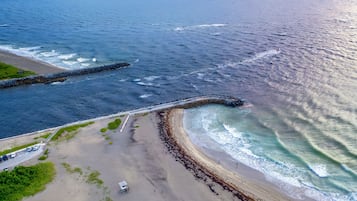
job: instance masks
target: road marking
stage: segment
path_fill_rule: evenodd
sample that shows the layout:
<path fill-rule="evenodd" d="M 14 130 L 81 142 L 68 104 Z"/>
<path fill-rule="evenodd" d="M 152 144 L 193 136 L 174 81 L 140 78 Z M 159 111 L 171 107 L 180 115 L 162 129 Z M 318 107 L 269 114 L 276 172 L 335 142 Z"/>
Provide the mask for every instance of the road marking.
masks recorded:
<path fill-rule="evenodd" d="M 120 132 L 123 132 L 124 129 L 126 124 L 127 123 L 130 116 L 130 114 L 128 114 L 127 117 L 124 122 L 121 129 L 120 128 Z"/>

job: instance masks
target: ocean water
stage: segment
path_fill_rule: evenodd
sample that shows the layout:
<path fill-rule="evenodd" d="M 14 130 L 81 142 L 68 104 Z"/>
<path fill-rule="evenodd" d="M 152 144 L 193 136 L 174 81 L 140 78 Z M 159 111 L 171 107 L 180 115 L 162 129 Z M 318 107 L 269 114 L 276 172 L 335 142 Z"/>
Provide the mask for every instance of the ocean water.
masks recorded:
<path fill-rule="evenodd" d="M 21 0 L 1 0 L 0 5 L 0 49 L 54 64 L 67 69 L 83 68 L 118 62 L 130 62 L 131 67 L 109 72 L 72 78 L 63 83 L 19 87 L 0 91 L 0 138 L 8 137 L 76 121 L 188 97 L 210 94 L 230 95 L 242 98 L 247 102 L 247 107 L 237 110 L 231 110 L 223 107 L 211 106 L 195 109 L 201 112 L 190 115 L 190 110 L 185 116 L 197 122 L 196 129 L 188 127 L 194 134 L 197 129 L 203 131 L 200 136 L 203 142 L 215 143 L 235 158 L 265 173 L 269 179 L 306 187 L 309 195 L 317 200 L 356 200 L 357 140 L 357 2 L 353 0 L 300 1 L 296 0 L 220 0 L 202 1 L 174 0 L 170 1 L 156 0 L 146 1 L 52 0 L 25 1 Z"/>

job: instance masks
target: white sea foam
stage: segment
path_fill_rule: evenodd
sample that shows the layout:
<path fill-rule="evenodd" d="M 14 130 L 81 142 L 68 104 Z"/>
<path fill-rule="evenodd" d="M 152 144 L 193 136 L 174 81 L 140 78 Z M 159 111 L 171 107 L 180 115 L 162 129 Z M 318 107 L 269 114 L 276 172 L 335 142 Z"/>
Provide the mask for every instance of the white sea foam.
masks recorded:
<path fill-rule="evenodd" d="M 134 82 L 138 82 L 142 80 L 139 78 L 133 80 Z"/>
<path fill-rule="evenodd" d="M 81 66 L 87 67 L 90 66 L 90 63 L 81 63 Z"/>
<path fill-rule="evenodd" d="M 72 54 L 63 54 L 58 56 L 58 58 L 63 60 L 67 60 L 71 59 L 77 55 L 74 53 L 70 53 Z"/>
<path fill-rule="evenodd" d="M 86 58 L 79 57 L 78 59 L 77 57 L 77 61 L 81 63 L 84 62 L 90 61 L 90 59 Z"/>
<path fill-rule="evenodd" d="M 62 61 L 62 63 L 66 64 L 64 65 L 72 66 L 77 64 L 79 62 L 73 61 Z"/>
<path fill-rule="evenodd" d="M 257 53 L 252 57 L 247 59 L 243 60 L 241 63 L 245 64 L 254 62 L 258 60 L 270 57 L 281 53 L 281 50 L 279 49 L 273 49 L 269 50 Z"/>
<path fill-rule="evenodd" d="M 175 28 L 174 31 L 179 31 L 190 30 L 202 28 L 210 28 L 219 27 L 223 27 L 227 26 L 227 24 L 217 23 L 215 24 L 203 24 L 188 26 L 180 26 Z"/>
<path fill-rule="evenodd" d="M 154 86 L 154 84 L 149 82 L 148 83 L 144 82 L 137 82 L 138 85 L 147 86 Z"/>
<path fill-rule="evenodd" d="M 21 51 L 34 51 L 38 50 L 42 48 L 41 46 L 36 46 L 32 47 L 24 47 L 18 49 Z"/>
<path fill-rule="evenodd" d="M 0 27 L 8 27 L 10 25 L 6 24 L 0 24 Z"/>
<path fill-rule="evenodd" d="M 141 60 L 137 59 L 133 62 L 136 63 L 137 63 Z"/>
<path fill-rule="evenodd" d="M 146 98 L 147 98 L 153 95 L 154 94 L 145 94 L 138 96 L 143 99 Z"/>
<path fill-rule="evenodd" d="M 144 77 L 145 80 L 149 81 L 153 81 L 161 77 L 159 76 L 147 76 L 149 77 Z"/>
<path fill-rule="evenodd" d="M 46 62 L 53 65 L 69 69 L 73 69 L 87 67 L 91 65 L 92 63 L 90 62 L 96 62 L 97 59 L 95 58 L 90 59 L 81 57 L 77 58 L 77 54 L 75 53 L 70 53 L 64 54 L 55 50 L 47 51 L 42 47 L 41 46 L 25 47 L 16 47 L 12 45 L 0 45 L 0 49 L 17 55 L 37 60 L 41 61 Z"/>
<path fill-rule="evenodd" d="M 194 27 L 202 28 L 215 27 L 223 27 L 228 25 L 226 24 L 200 24 L 202 25 L 191 26 Z"/>
<path fill-rule="evenodd" d="M 329 176 L 326 165 L 322 164 L 311 164 L 313 165 L 309 165 L 309 168 L 316 174 L 320 177 L 325 177 Z"/>
<path fill-rule="evenodd" d="M 46 57 L 52 57 L 59 56 L 59 54 L 54 50 L 49 51 L 51 52 L 41 52 L 40 55 Z"/>

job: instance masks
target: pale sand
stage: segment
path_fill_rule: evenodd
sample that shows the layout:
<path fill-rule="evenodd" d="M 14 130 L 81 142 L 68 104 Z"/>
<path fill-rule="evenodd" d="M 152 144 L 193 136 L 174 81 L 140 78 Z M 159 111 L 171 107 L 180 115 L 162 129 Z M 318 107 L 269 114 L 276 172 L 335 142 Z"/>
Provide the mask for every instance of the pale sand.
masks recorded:
<path fill-rule="evenodd" d="M 251 169 L 250 170 L 245 167 L 244 168 L 245 175 L 240 175 L 236 172 L 230 171 L 225 167 L 218 163 L 214 160 L 206 155 L 193 144 L 190 140 L 184 129 L 183 124 L 183 109 L 175 109 L 170 111 L 169 116 L 170 131 L 172 136 L 176 141 L 176 142 L 184 151 L 187 154 L 195 161 L 201 165 L 207 170 L 227 183 L 232 186 L 238 191 L 255 200 L 269 200 L 273 201 L 286 200 L 293 200 L 286 196 L 280 191 L 268 183 L 258 179 L 256 175 L 257 173 L 255 170 Z M 262 176 L 258 176 L 258 178 Z"/>
<path fill-rule="evenodd" d="M 56 166 L 57 172 L 56 179 L 46 186 L 46 190 L 23 200 L 34 201 L 60 201 L 64 200 L 79 201 L 96 201 L 105 199 L 107 196 L 114 200 L 138 200 L 153 201 L 178 200 L 197 201 L 204 200 L 208 201 L 225 200 L 235 200 L 230 192 L 226 191 L 220 191 L 218 196 L 210 191 L 210 190 L 202 181 L 198 180 L 178 162 L 174 158 L 167 150 L 159 136 L 158 127 L 158 119 L 154 112 L 147 115 L 137 115 L 134 117 L 130 117 L 126 127 L 121 134 L 119 128 L 113 132 L 109 131 L 107 132 L 111 139 L 106 141 L 99 130 L 107 125 L 114 118 L 98 120 L 93 124 L 87 127 L 81 129 L 79 133 L 71 140 L 52 144 L 48 146 L 50 152 L 48 160 L 54 162 Z M 86 183 L 86 177 L 77 173 L 67 173 L 61 163 L 69 163 L 73 167 L 78 167 L 87 173 L 95 169 L 102 174 L 98 177 L 105 182 L 101 187 L 91 184 Z M 118 182 L 125 179 L 128 183 L 131 190 L 127 193 L 119 193 Z M 29 164 L 38 163 L 37 159 L 26 163 Z M 112 145 L 108 144 L 110 140 L 114 143 Z M 122 121 L 126 118 L 122 116 Z"/>
<path fill-rule="evenodd" d="M 10 64 L 21 69 L 26 70 L 32 71 L 38 74 L 47 74 L 61 72 L 65 71 L 65 69 L 60 68 L 51 64 L 47 63 L 37 60 L 21 56 L 16 55 L 7 51 L 1 50 L 0 51 L 0 62 Z"/>

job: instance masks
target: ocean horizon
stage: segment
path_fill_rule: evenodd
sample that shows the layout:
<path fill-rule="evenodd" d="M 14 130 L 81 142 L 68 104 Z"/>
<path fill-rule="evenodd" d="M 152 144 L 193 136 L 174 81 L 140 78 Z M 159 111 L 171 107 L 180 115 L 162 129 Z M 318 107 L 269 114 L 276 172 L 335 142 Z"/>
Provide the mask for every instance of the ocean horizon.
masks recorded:
<path fill-rule="evenodd" d="M 345 0 L 311 1 L 283 0 L 251 1 L 232 0 L 214 1 L 170 1 L 156 0 L 148 2 L 137 1 L 61 0 L 44 0 L 34 1 L 5 0 L 0 3 L 0 49 L 22 56 L 46 62 L 68 70 L 92 67 L 126 61 L 132 65 L 124 69 L 70 78 L 62 83 L 32 85 L 0 90 L 0 139 L 62 125 L 68 123 L 190 97 L 210 94 L 234 96 L 242 99 L 247 103 L 244 107 L 232 110 L 222 106 L 211 105 L 187 110 L 185 114 L 185 127 L 195 145 L 226 152 L 232 158 L 263 173 L 270 182 L 279 183 L 284 192 L 294 194 L 296 199 L 357 201 L 357 10 L 357 4 L 353 1 Z"/>

